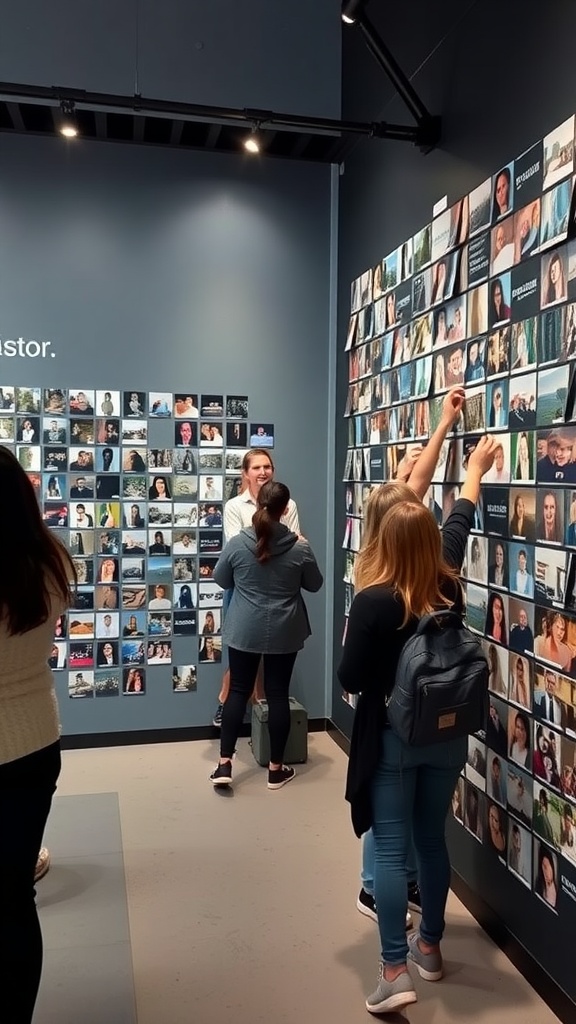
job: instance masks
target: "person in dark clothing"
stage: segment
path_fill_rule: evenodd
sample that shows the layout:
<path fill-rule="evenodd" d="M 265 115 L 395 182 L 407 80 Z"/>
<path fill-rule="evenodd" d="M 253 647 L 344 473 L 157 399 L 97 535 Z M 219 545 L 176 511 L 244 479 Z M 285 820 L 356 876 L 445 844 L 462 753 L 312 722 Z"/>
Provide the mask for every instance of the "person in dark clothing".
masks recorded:
<path fill-rule="evenodd" d="M 270 480 L 259 489 L 252 527 L 242 530 L 228 542 L 214 569 L 213 578 L 224 589 L 234 588 L 224 623 L 223 638 L 228 647 L 231 677 L 230 692 L 222 712 L 220 761 L 210 778 L 215 786 L 231 785 L 232 779 L 232 760 L 249 696 L 252 692 L 261 658 L 264 664 L 264 688 L 269 710 L 270 758 L 268 776 L 268 789 L 279 789 L 294 778 L 294 769 L 283 765 L 282 760 L 290 729 L 289 686 L 298 651 L 302 648 L 311 630 L 301 591 L 317 592 L 323 584 L 323 578 L 308 542 L 291 531 L 280 521 L 287 511 L 291 496 L 286 485 Z"/>
<path fill-rule="evenodd" d="M 482 438 L 470 456 L 466 482 L 440 537 L 433 516 L 418 502 L 402 502 L 386 513 L 373 551 L 366 549 L 356 561 L 356 595 L 352 603 L 343 655 L 337 674 L 346 693 L 360 693 L 352 736 L 346 793 L 356 834 L 361 835 L 373 826 L 376 851 L 375 895 L 382 946 L 382 964 L 379 985 L 365 1003 L 370 1012 L 387 1012 L 417 1000 L 406 966 L 408 951 L 405 932 L 406 894 L 406 856 L 412 830 L 419 857 L 423 917 L 420 935 L 410 942 L 410 956 L 422 974 L 443 975 L 439 944 L 444 928 L 444 910 L 449 884 L 450 869 L 444 836 L 445 820 L 456 781 L 466 759 L 467 739 L 463 738 L 424 748 L 410 747 L 399 740 L 386 724 L 386 698 L 392 691 L 397 663 L 404 644 L 414 634 L 420 616 L 437 607 L 452 607 L 460 614 L 464 608 L 458 579 L 483 475 L 492 466 L 496 444 L 492 438 Z"/>

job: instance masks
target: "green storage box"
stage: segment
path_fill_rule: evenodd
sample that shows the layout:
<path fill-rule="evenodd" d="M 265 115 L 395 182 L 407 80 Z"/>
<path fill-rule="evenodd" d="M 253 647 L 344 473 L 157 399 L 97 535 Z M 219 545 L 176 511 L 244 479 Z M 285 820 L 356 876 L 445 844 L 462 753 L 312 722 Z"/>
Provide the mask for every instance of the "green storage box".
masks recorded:
<path fill-rule="evenodd" d="M 295 698 L 289 697 L 290 704 L 291 726 L 284 756 L 284 763 L 289 765 L 307 762 L 308 715 L 306 710 Z M 259 701 L 252 707 L 251 732 L 252 752 L 257 762 L 262 766 L 268 766 L 270 759 L 270 744 L 268 728 L 268 706 L 266 701 Z"/>

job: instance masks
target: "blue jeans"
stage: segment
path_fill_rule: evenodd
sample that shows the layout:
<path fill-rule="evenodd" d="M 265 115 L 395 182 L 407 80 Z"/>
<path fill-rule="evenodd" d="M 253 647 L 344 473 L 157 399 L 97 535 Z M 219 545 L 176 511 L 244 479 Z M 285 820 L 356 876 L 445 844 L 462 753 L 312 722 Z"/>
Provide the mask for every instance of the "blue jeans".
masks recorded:
<path fill-rule="evenodd" d="M 450 879 L 450 866 L 445 839 L 446 818 L 457 779 L 465 763 L 467 750 L 467 737 L 423 747 L 407 746 L 388 728 L 383 730 L 379 762 L 372 784 L 373 829 L 375 848 L 374 890 L 382 948 L 382 960 L 391 965 L 405 964 L 408 950 L 405 928 L 407 882 L 407 865 L 412 835 L 416 850 L 422 907 L 421 937 L 430 945 L 440 942 L 444 929 L 444 914 Z"/>
<path fill-rule="evenodd" d="M 373 830 L 371 829 L 362 836 L 362 857 L 361 880 L 362 888 L 371 895 L 374 896 L 375 847 Z M 406 865 L 407 871 L 407 885 L 417 884 L 418 880 L 416 854 L 413 842 L 411 841 Z"/>

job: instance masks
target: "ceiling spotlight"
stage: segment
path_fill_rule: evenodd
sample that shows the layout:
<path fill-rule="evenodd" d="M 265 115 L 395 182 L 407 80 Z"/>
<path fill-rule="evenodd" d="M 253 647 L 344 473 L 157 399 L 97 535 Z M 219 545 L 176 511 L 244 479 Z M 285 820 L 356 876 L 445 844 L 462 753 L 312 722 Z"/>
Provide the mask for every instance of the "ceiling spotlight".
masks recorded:
<path fill-rule="evenodd" d="M 75 105 L 73 101 L 69 100 L 63 100 L 60 105 L 61 112 L 62 116 L 59 131 L 62 136 L 69 139 L 78 137 L 79 132 L 76 124 L 75 111 Z"/>
<path fill-rule="evenodd" d="M 258 154 L 260 151 L 260 142 L 257 133 L 257 127 L 253 125 L 250 135 L 246 137 L 243 144 L 246 151 L 251 154 Z"/>
<path fill-rule="evenodd" d="M 365 6 L 366 0 L 343 0 L 341 16 L 343 21 L 347 24 L 354 24 L 357 19 L 358 14 L 361 13 L 362 8 Z"/>

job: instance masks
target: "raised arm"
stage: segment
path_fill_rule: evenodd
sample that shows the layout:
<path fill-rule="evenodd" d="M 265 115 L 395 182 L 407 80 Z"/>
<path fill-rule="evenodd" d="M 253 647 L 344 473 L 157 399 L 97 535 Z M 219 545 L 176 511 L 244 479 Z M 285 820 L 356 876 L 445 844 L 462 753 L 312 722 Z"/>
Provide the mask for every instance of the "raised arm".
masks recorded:
<path fill-rule="evenodd" d="M 463 407 L 466 393 L 462 387 L 455 387 L 448 392 L 444 400 L 441 420 L 422 452 L 417 459 L 416 463 L 409 476 L 409 485 L 416 494 L 422 500 L 429 487 L 436 468 L 442 446 L 448 433 L 452 428 Z"/>
<path fill-rule="evenodd" d="M 482 477 L 492 466 L 499 443 L 494 436 L 484 435 L 479 441 L 468 458 L 468 466 L 464 484 L 460 493 L 460 497 L 471 501 L 475 506 L 478 501 Z"/>
<path fill-rule="evenodd" d="M 492 467 L 498 443 L 492 436 L 484 436 L 479 442 L 469 457 L 467 473 L 460 497 L 442 527 L 442 545 L 444 557 L 448 564 L 460 571 L 464 558 L 468 537 L 473 524 L 475 507 L 479 496 L 482 476 Z"/>

